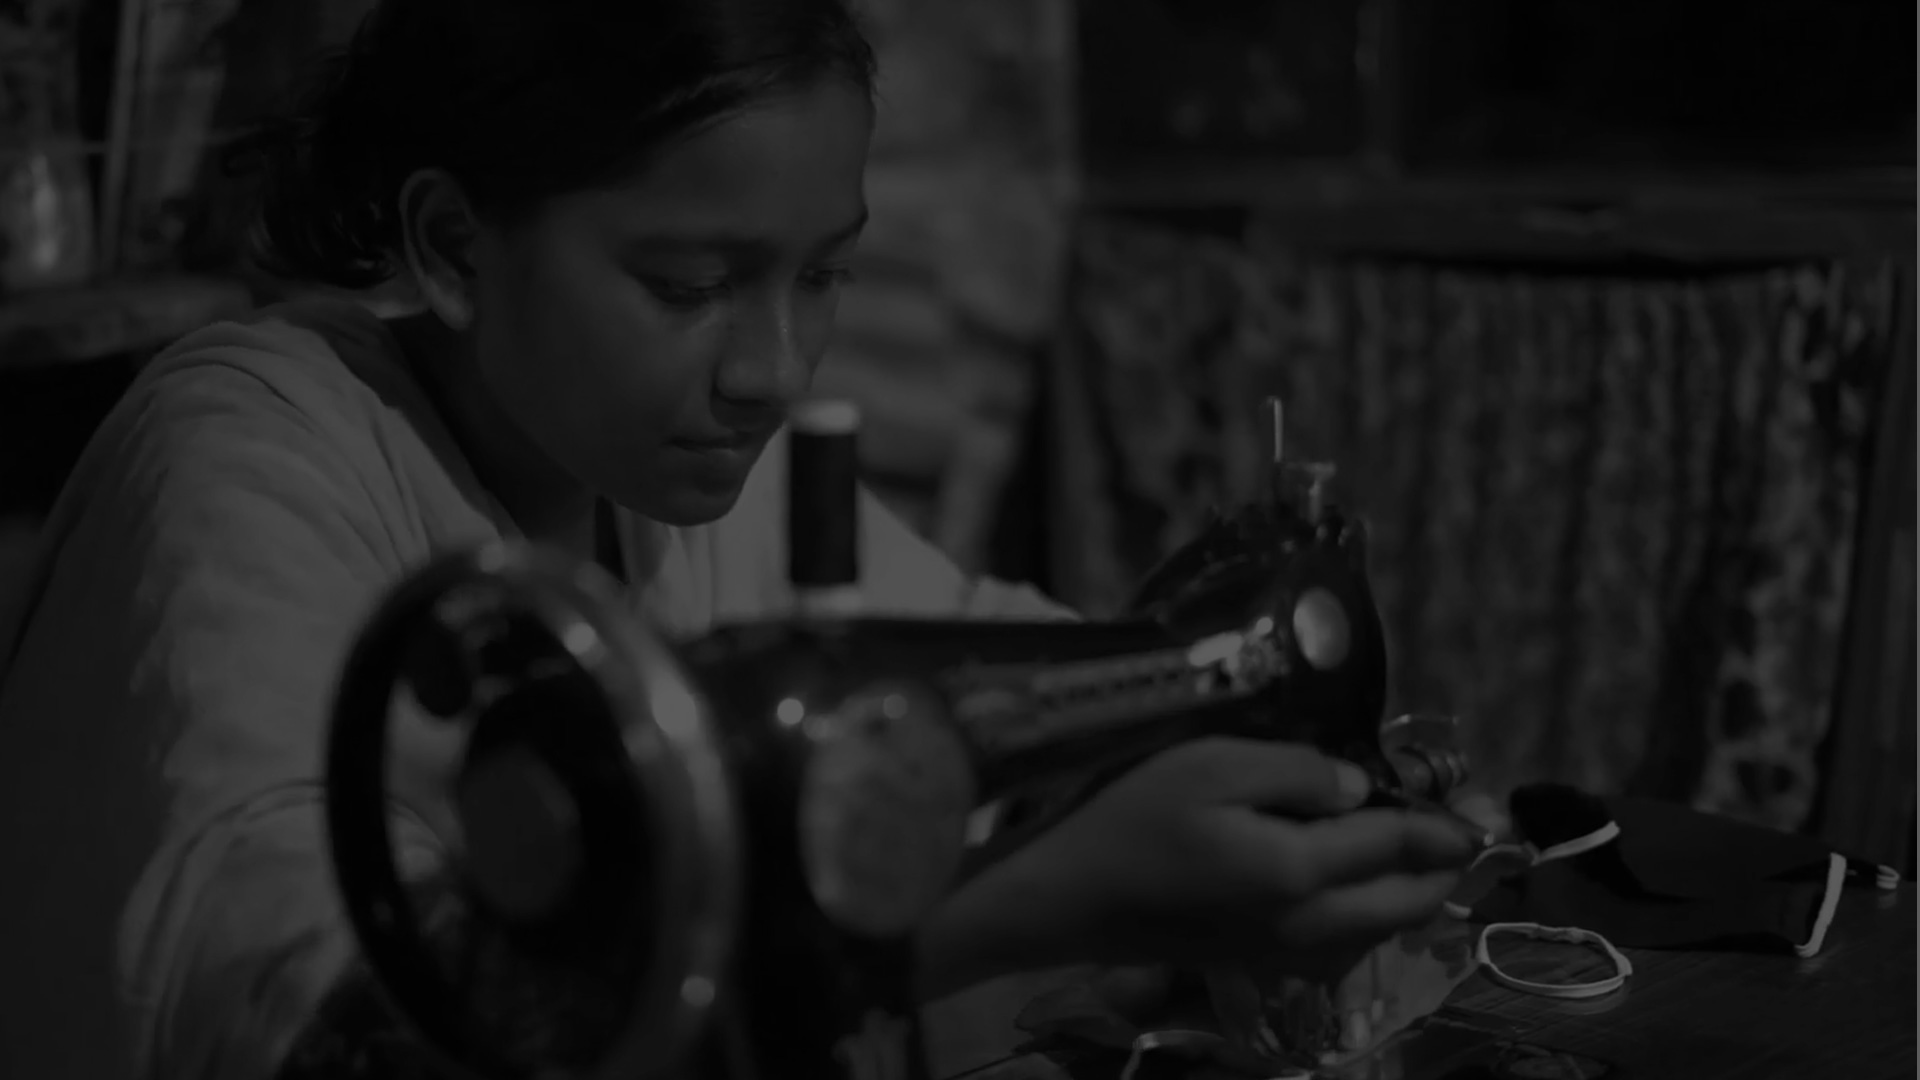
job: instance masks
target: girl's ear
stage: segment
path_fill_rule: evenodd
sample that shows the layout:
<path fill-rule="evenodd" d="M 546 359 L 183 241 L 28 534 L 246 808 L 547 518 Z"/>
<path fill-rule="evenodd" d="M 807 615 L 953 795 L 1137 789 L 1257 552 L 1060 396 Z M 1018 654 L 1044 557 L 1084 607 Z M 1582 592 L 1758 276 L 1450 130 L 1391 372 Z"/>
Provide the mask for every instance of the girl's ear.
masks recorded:
<path fill-rule="evenodd" d="M 416 171 L 403 186 L 397 203 L 401 219 L 402 263 L 411 271 L 422 299 L 448 328 L 461 332 L 471 327 L 475 316 L 474 254 L 480 231 L 478 219 L 457 180 L 443 170 L 431 169 Z"/>

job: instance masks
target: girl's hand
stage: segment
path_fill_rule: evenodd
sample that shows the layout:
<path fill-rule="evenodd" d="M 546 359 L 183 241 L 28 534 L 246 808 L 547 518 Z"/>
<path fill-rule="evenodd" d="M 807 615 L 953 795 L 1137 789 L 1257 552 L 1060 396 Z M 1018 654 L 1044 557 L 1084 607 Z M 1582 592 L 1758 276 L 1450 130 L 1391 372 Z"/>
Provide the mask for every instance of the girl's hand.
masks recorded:
<path fill-rule="evenodd" d="M 1269 967 L 1316 978 L 1340 971 L 1400 930 L 1423 924 L 1437 913 L 1476 850 L 1459 825 L 1436 816 L 1388 810 L 1356 810 L 1369 791 L 1363 772 L 1302 746 L 1212 738 L 1171 749 L 1120 778 L 1047 833 L 968 883 L 946 906 L 926 942 L 925 962 L 949 969 L 936 979 L 969 981 L 1009 971 L 1081 963 L 1170 963 L 1202 965 L 1259 958 Z"/>
<path fill-rule="evenodd" d="M 1446 804 L 1455 812 L 1486 829 L 1494 838 L 1496 843 L 1512 843 L 1515 836 L 1509 815 L 1503 810 L 1500 802 L 1488 793 L 1469 786 L 1451 795 Z"/>

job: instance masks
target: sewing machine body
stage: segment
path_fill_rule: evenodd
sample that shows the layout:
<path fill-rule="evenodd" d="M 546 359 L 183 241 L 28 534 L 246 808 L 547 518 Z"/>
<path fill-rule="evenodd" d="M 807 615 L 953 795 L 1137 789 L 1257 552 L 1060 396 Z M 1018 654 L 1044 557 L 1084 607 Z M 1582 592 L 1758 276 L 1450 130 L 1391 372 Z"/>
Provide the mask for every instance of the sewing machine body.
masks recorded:
<path fill-rule="evenodd" d="M 695 641 L 666 645 L 621 612 L 610 582 L 525 549 L 501 548 L 445 561 L 398 590 L 360 642 L 343 684 L 330 751 L 330 814 L 343 891 L 366 953 L 431 1042 L 484 1042 L 491 1034 L 457 1013 L 458 988 L 432 970 L 421 934 L 405 924 L 381 782 L 386 702 L 403 682 L 432 711 L 470 730 L 462 785 L 492 784 L 466 821 L 467 878 L 477 903 L 511 926 L 511 946 L 546 963 L 588 963 L 619 975 L 594 985 L 624 1000 L 597 1013 L 626 1017 L 562 1064 L 465 1046 L 464 1064 L 484 1075 L 650 1076 L 674 1069 L 703 1045 L 744 1040 L 790 1077 L 913 1076 L 915 1069 L 872 1064 L 919 1054 L 911 972 L 913 930 L 956 882 L 969 810 L 1073 777 L 1111 776 L 1164 747 L 1208 733 L 1308 743 L 1369 768 L 1383 790 L 1433 798 L 1458 777 L 1443 746 L 1411 770 L 1381 742 L 1387 671 L 1384 635 L 1366 582 L 1364 529 L 1322 502 L 1319 474 L 1281 471 L 1272 498 L 1223 515 L 1146 579 L 1130 616 L 1106 623 L 811 619 L 724 626 Z M 526 874 L 524 829 L 539 827 L 555 846 L 578 847 L 577 870 L 535 902 L 512 880 Z M 799 972 L 822 983 L 811 1012 L 787 1016 L 766 1003 Z M 498 805 L 524 806 L 532 824 L 499 821 Z"/>

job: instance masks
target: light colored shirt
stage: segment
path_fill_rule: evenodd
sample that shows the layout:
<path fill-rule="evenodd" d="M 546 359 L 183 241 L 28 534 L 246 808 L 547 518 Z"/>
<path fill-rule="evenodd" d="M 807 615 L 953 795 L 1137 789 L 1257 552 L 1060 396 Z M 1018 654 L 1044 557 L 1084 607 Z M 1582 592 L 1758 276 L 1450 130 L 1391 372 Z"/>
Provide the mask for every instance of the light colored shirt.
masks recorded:
<path fill-rule="evenodd" d="M 289 305 L 191 334 L 150 364 L 92 439 L 47 525 L 47 547 L 21 623 L 1 631 L 0 772 L 0 1077 L 108 1080 L 263 1080 L 353 954 L 325 852 L 319 785 L 326 710 L 347 647 L 380 596 L 433 555 L 513 534 L 509 519 L 482 488 L 407 369 L 386 325 L 351 303 Z M 775 440 L 730 516 L 706 527 L 671 528 L 620 515 L 635 608 L 671 635 L 693 635 L 718 622 L 786 612 L 782 441 Z M 878 612 L 957 617 L 1071 616 L 1032 590 L 968 577 L 868 495 L 862 503 L 862 565 L 870 606 Z M 410 862 L 433 845 L 415 830 L 401 838 Z"/>

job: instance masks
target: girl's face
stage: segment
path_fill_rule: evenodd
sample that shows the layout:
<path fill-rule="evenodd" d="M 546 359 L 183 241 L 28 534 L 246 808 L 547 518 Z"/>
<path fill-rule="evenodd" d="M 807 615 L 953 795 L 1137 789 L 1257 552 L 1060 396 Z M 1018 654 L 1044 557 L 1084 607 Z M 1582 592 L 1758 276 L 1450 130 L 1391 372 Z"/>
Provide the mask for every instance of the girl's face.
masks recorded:
<path fill-rule="evenodd" d="M 841 285 L 866 215 L 863 180 L 871 126 L 870 103 L 852 86 L 829 81 L 773 99 L 670 145 L 638 176 L 614 188 L 563 196 L 509 227 L 482 229 L 474 253 L 472 342 L 477 371 L 496 410 L 559 469 L 590 491 L 666 524 L 699 524 L 725 515 L 789 404 L 806 390 L 829 341 Z"/>

